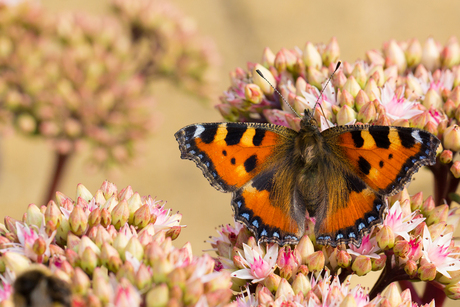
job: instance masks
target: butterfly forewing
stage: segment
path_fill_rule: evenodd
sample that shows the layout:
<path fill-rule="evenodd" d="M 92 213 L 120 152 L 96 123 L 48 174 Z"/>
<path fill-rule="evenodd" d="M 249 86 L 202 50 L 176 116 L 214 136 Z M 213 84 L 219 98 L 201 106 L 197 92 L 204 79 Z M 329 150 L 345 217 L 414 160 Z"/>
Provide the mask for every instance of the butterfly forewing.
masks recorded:
<path fill-rule="evenodd" d="M 411 128 L 399 127 L 356 125 L 358 126 L 341 126 L 326 130 L 323 134 L 328 140 L 338 148 L 337 152 L 343 155 L 343 159 L 349 163 L 356 174 L 373 189 L 383 195 L 393 195 L 399 192 L 411 179 L 414 174 L 421 166 L 435 164 L 436 150 L 440 142 L 435 136 L 423 130 Z"/>

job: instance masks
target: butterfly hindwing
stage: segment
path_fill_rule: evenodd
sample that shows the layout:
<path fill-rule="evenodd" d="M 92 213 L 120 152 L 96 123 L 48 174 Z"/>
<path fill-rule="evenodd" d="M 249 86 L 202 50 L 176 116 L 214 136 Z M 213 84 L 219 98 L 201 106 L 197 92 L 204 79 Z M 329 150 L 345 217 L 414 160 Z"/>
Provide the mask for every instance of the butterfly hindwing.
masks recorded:
<path fill-rule="evenodd" d="M 294 195 L 288 191 L 286 195 L 286 202 L 281 202 L 274 198 L 274 183 L 277 179 L 277 172 L 273 169 L 269 168 L 262 171 L 252 180 L 234 193 L 232 201 L 232 206 L 235 212 L 235 216 L 237 220 L 245 224 L 255 235 L 258 240 L 266 242 L 275 242 L 281 245 L 288 244 L 297 243 L 304 231 L 305 219 L 305 206 L 299 208 L 298 204 L 293 203 Z M 296 209 L 300 209 L 301 213 L 295 212 Z"/>

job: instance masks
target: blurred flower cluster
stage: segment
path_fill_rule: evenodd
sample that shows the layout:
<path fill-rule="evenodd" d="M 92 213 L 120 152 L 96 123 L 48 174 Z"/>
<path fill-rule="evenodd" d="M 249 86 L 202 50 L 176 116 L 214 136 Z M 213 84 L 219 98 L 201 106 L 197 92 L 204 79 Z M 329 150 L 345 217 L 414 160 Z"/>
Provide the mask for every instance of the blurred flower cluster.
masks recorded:
<path fill-rule="evenodd" d="M 56 193 L 56 202 L 50 201 L 47 206 L 38 207 L 31 203 L 21 222 L 7 216 L 4 224 L 0 224 L 0 285 L 0 306 L 10 306 L 14 290 L 21 287 L 14 282 L 33 263 L 38 264 L 69 287 L 72 292 L 72 306 L 160 306 L 174 306 L 200 304 L 204 306 L 221 306 L 230 299 L 232 294 L 230 288 L 230 274 L 226 272 L 213 272 L 215 262 L 210 256 L 204 255 L 200 257 L 194 256 L 189 242 L 181 248 L 175 248 L 171 242 L 177 238 L 181 231 L 180 221 L 182 216 L 164 207 L 165 203 L 148 196 L 141 196 L 129 186 L 119 192 L 115 185 L 106 181 L 93 196 L 83 185 L 79 184 L 75 200 L 59 192 Z"/>
<path fill-rule="evenodd" d="M 206 75 L 214 54 L 208 44 L 201 43 L 195 31 L 189 29 L 186 19 L 172 6 L 157 0 L 146 0 L 132 1 L 118 0 L 112 2 L 116 14 L 99 16 L 93 16 L 82 13 L 49 13 L 34 2 L 26 2 L 13 6 L 0 5 L 0 128 L 4 131 L 16 130 L 25 135 L 42 137 L 51 143 L 58 154 L 67 155 L 89 147 L 90 161 L 93 165 L 105 167 L 129 162 L 136 154 L 139 141 L 145 138 L 155 127 L 159 121 L 153 110 L 152 83 L 162 77 L 173 77 L 175 83 L 181 82 L 196 92 L 206 92 L 201 87 L 208 87 Z"/>
<path fill-rule="evenodd" d="M 334 248 L 315 244 L 314 218 L 308 220 L 307 232 L 297 246 L 286 246 L 280 247 L 276 244 L 258 244 L 245 227 L 238 223 L 233 227 L 228 225 L 220 228 L 218 237 L 213 237 L 210 243 L 217 254 L 215 271 L 229 271 L 233 279 L 232 291 L 242 292 L 237 300 L 244 300 L 251 306 L 283 306 L 285 302 L 297 303 L 303 306 L 329 306 L 332 301 L 338 306 L 397 306 L 415 303 L 422 305 L 422 298 L 412 297 L 410 286 L 401 295 L 396 289 L 395 281 L 414 280 L 436 283 L 451 299 L 460 299 L 460 248 L 452 239 L 453 233 L 460 220 L 460 212 L 455 208 L 449 210 L 447 205 L 435 207 L 433 197 L 428 197 L 424 201 L 422 192 L 410 197 L 406 189 L 391 199 L 392 204 L 384 220 L 383 224 L 364 237 L 359 248 L 353 245 Z M 363 276 L 372 271 L 382 271 L 379 279 L 369 293 L 362 287 L 350 288 L 349 283 L 352 275 Z"/>
<path fill-rule="evenodd" d="M 216 65 L 219 61 L 214 44 L 210 41 L 197 35 L 194 22 L 177 9 L 170 3 L 165 1 L 139 0 L 134 1 L 120 0 L 111 0 L 111 8 L 116 18 L 120 20 L 127 31 L 133 44 L 132 56 L 136 59 L 136 70 L 146 77 L 148 81 L 161 76 L 168 76 L 191 93 L 205 97 L 210 97 L 212 81 Z"/>

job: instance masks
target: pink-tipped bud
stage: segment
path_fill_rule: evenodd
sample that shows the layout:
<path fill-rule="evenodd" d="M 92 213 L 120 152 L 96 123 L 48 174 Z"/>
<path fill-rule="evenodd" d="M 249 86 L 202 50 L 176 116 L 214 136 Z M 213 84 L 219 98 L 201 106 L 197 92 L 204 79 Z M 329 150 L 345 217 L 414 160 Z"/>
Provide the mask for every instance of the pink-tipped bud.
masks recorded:
<path fill-rule="evenodd" d="M 346 105 L 345 105 L 341 107 L 337 115 L 337 124 L 340 125 L 344 125 L 353 121 L 356 120 L 356 112 L 350 107 Z"/>
<path fill-rule="evenodd" d="M 460 178 L 460 161 L 455 161 L 451 167 L 450 170 L 454 177 L 456 178 Z"/>
<path fill-rule="evenodd" d="M 444 292 L 448 298 L 455 300 L 459 300 L 460 298 L 460 281 L 456 283 L 452 283 L 448 285 L 444 288 Z"/>
<path fill-rule="evenodd" d="M 27 217 L 25 221 L 29 226 L 36 225 L 34 226 L 40 227 L 42 223 L 43 219 L 43 215 L 38 207 L 34 204 L 30 204 L 27 209 Z"/>
<path fill-rule="evenodd" d="M 320 271 L 324 269 L 325 261 L 325 257 L 322 251 L 318 251 L 313 253 L 306 257 L 305 261 L 307 266 L 309 270 L 314 272 L 316 271 Z"/>
<path fill-rule="evenodd" d="M 96 225 L 100 224 L 101 220 L 101 210 L 98 208 L 96 208 L 89 214 L 88 219 L 88 223 L 89 227 L 92 227 Z"/>
<path fill-rule="evenodd" d="M 275 299 L 279 299 L 278 298 L 283 296 L 286 298 L 292 297 L 295 295 L 293 290 L 291 286 L 287 280 L 283 278 L 281 278 L 281 280 L 279 284 L 277 291 L 276 289 Z"/>
<path fill-rule="evenodd" d="M 413 67 L 419 64 L 421 60 L 422 56 L 422 46 L 418 40 L 416 39 L 410 39 L 409 43 L 405 52 L 407 63 L 409 67 Z"/>
<path fill-rule="evenodd" d="M 268 276 L 268 277 L 264 279 L 263 283 L 265 287 L 266 287 L 271 291 L 269 292 L 273 292 L 277 291 L 281 281 L 281 277 L 279 275 L 272 273 Z"/>
<path fill-rule="evenodd" d="M 409 242 L 408 242 L 405 240 L 398 240 L 395 244 L 393 250 L 395 254 L 396 255 L 400 257 L 406 257 L 409 252 L 410 247 Z"/>
<path fill-rule="evenodd" d="M 407 66 L 406 58 L 405 57 L 404 52 L 400 46 L 399 46 L 395 40 L 391 40 L 388 44 L 386 49 L 385 50 L 385 56 L 386 54 L 385 62 L 386 66 L 396 65 L 398 69 L 398 73 L 402 73 L 406 70 Z"/>
<path fill-rule="evenodd" d="M 359 255 L 354 261 L 352 266 L 352 270 L 359 276 L 363 276 L 370 272 L 372 268 L 372 263 L 370 258 L 366 256 L 362 255 Z"/>
<path fill-rule="evenodd" d="M 126 201 L 124 200 L 120 202 L 113 208 L 113 209 L 111 213 L 112 223 L 115 227 L 118 230 L 127 223 L 130 214 L 128 206 Z"/>
<path fill-rule="evenodd" d="M 416 262 L 412 260 L 408 260 L 404 266 L 404 269 L 407 275 L 408 274 L 410 278 L 415 278 L 417 274 L 417 271 L 418 267 Z"/>
<path fill-rule="evenodd" d="M 47 206 L 44 215 L 45 219 L 45 223 L 49 222 L 50 220 L 57 228 L 59 226 L 62 219 L 62 214 L 59 208 L 54 201 L 50 201 Z"/>
<path fill-rule="evenodd" d="M 329 43 L 326 46 L 322 55 L 324 66 L 328 67 L 331 63 L 333 64 L 337 62 L 339 58 L 340 54 L 339 44 L 338 44 L 337 40 L 334 36 Z"/>
<path fill-rule="evenodd" d="M 395 236 L 393 231 L 390 227 L 385 225 L 378 231 L 376 236 L 377 242 L 380 248 L 384 250 L 393 248 L 395 239 Z"/>
<path fill-rule="evenodd" d="M 168 305 L 169 295 L 169 290 L 167 285 L 165 284 L 160 284 L 150 290 L 149 291 L 146 296 L 146 307 L 153 307 L 166 306 Z"/>
<path fill-rule="evenodd" d="M 422 265 L 421 266 L 418 270 L 420 280 L 425 281 L 433 281 L 436 276 L 436 267 L 434 264 L 430 263 L 426 263 Z"/>
<path fill-rule="evenodd" d="M 73 210 L 70 214 L 69 219 L 70 230 L 76 235 L 79 236 L 83 235 L 86 231 L 88 226 L 88 219 L 83 209 L 79 206 L 75 206 Z"/>
<path fill-rule="evenodd" d="M 340 250 L 337 254 L 337 262 L 338 266 L 343 267 L 341 268 L 346 268 L 350 266 L 352 261 L 352 258 L 350 254 L 344 250 Z"/>
<path fill-rule="evenodd" d="M 260 70 L 263 75 L 272 85 L 276 87 L 276 81 L 273 75 L 268 69 L 263 66 L 259 64 L 257 64 L 254 68 L 253 73 L 252 71 L 253 83 L 256 84 L 261 89 L 263 93 L 269 95 L 273 94 L 274 90 L 273 89 L 256 71 L 256 70 Z"/>
<path fill-rule="evenodd" d="M 450 150 L 443 150 L 443 151 L 439 157 L 440 158 L 440 162 L 444 164 L 448 164 L 452 162 L 453 156 L 453 152 Z"/>
<path fill-rule="evenodd" d="M 444 223 L 446 222 L 449 211 L 449 209 L 448 205 L 444 204 L 436 207 L 431 211 L 426 221 L 427 225 L 431 225 L 437 223 Z"/>
<path fill-rule="evenodd" d="M 435 207 L 434 199 L 433 196 L 430 195 L 423 203 L 421 209 L 421 210 L 424 215 L 428 215 Z"/>
<path fill-rule="evenodd" d="M 373 271 L 377 271 L 381 270 L 385 267 L 387 258 L 387 256 L 383 254 L 378 257 L 380 258 L 372 258 L 372 269 Z"/>
<path fill-rule="evenodd" d="M 320 69 L 322 66 L 322 59 L 320 54 L 315 46 L 310 42 L 308 42 L 305 47 L 303 55 L 303 60 L 305 64 L 308 68 L 312 67 L 316 69 Z"/>

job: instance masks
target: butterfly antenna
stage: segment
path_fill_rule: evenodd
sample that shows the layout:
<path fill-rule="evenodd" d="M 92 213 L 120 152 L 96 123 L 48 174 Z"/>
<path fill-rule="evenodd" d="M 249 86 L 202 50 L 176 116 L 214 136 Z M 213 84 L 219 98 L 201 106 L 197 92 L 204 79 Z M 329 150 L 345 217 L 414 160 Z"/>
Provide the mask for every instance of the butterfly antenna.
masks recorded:
<path fill-rule="evenodd" d="M 287 101 L 279 91 L 263 76 L 262 72 L 258 69 L 256 71 L 260 77 L 262 77 L 274 90 L 281 98 L 284 102 L 292 111 L 295 115 L 296 114 L 300 119 L 301 117 Z"/>
<path fill-rule="evenodd" d="M 332 73 L 327 80 L 324 86 L 320 92 L 320 94 L 317 99 L 317 100 L 313 109 L 315 109 L 316 105 L 319 105 L 320 108 L 324 118 L 327 119 L 326 117 L 323 109 L 321 104 L 319 104 L 319 101 L 321 97 L 322 99 L 322 95 L 324 91 L 327 87 L 327 86 L 331 80 L 336 71 L 340 68 L 341 64 L 341 61 L 338 61 L 336 67 Z M 326 123 L 327 121 L 326 119 Z M 328 124 L 329 127 L 329 124 L 327 123 Z"/>

